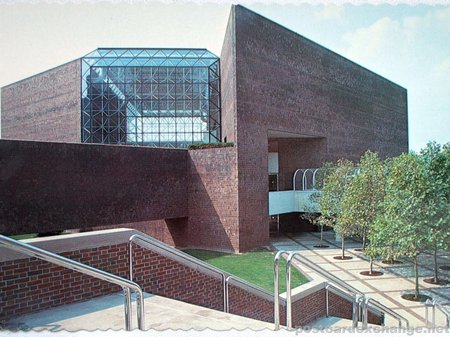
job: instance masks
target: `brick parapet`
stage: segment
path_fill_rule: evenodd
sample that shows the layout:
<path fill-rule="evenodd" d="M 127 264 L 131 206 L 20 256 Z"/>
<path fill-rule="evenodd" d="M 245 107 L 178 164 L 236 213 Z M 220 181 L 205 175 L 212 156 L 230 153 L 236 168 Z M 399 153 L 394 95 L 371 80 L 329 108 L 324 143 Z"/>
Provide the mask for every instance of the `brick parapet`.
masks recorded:
<path fill-rule="evenodd" d="M 125 223 L 186 217 L 188 213 L 187 191 L 188 187 L 188 151 L 179 149 L 167 149 L 129 146 L 62 143 L 9 140 L 0 140 L 0 148 L 2 169 L 0 173 L 0 233 L 9 234 L 41 233 L 76 228 L 88 228 Z"/>
<path fill-rule="evenodd" d="M 12 255 L 0 262 L 0 281 L 1 293 L 0 322 L 4 322 L 13 317 L 61 305 L 81 301 L 111 293 L 121 291 L 120 287 L 34 258 L 25 258 Z M 133 250 L 134 269 L 133 267 L 134 281 L 141 285 L 144 291 L 217 310 L 223 310 L 223 287 L 221 279 L 201 272 L 197 269 L 155 252 L 136 247 Z M 64 238 L 29 240 L 30 243 L 36 242 L 42 248 L 50 247 L 64 256 L 125 278 L 128 277 L 127 237 L 137 231 L 122 229 L 105 232 L 106 237 L 101 240 L 102 232 L 89 233 L 94 237 L 89 238 L 88 233 L 68 235 Z M 273 300 L 263 294 L 244 286 L 232 284 L 229 288 L 230 313 L 273 323 Z M 324 289 L 316 286 L 304 296 L 295 295 L 293 302 L 293 320 L 294 326 L 306 324 L 324 315 Z M 330 299 L 335 302 L 333 306 L 334 313 L 343 312 L 345 316 L 352 304 L 336 295 Z M 280 308 L 281 324 L 285 324 L 285 303 L 282 299 Z M 71 250 L 61 252 L 63 241 L 73 246 Z M 92 247 L 91 243 L 96 240 L 102 244 L 98 247 Z M 1 247 L 2 256 L 6 256 L 5 249 Z M 77 247 L 76 240 L 81 242 Z"/>
<path fill-rule="evenodd" d="M 80 112 L 81 103 L 80 99 L 81 85 L 81 59 L 73 61 L 23 80 L 1 88 L 1 126 L 2 130 L 1 135 L 4 139 L 70 142 L 81 143 Z"/>

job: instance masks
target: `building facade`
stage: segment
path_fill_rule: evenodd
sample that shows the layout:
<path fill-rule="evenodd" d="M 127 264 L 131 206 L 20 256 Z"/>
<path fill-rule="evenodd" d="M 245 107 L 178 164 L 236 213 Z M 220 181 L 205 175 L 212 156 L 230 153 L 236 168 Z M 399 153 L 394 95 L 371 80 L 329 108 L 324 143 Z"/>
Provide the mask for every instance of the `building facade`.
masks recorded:
<path fill-rule="evenodd" d="M 277 24 L 241 6 L 232 6 L 220 59 L 206 50 L 126 49 L 99 49 L 79 59 L 49 71 L 2 88 L 2 138 L 20 140 L 135 145 L 155 147 L 185 148 L 192 143 L 232 142 L 234 147 L 188 151 L 178 165 L 186 168 L 185 187 L 178 192 L 178 197 L 184 193 L 183 211 L 173 216 L 167 214 L 162 218 L 146 215 L 133 207 L 134 217 L 127 219 L 127 208 L 115 217 L 108 217 L 110 224 L 130 224 L 175 245 L 223 250 L 245 251 L 267 244 L 269 237 L 269 177 L 272 190 L 292 190 L 292 176 L 297 168 L 319 167 L 324 162 L 344 158 L 355 160 L 368 149 L 379 152 L 382 157 L 394 156 L 408 151 L 407 95 L 404 88 Z M 278 216 L 281 225 L 300 226 L 298 213 L 289 213 Z M 149 206 L 179 202 L 168 193 L 166 198 L 148 196 Z M 82 221 L 83 225 L 109 225 L 92 216 Z M 8 218 L 8 223 L 24 223 L 19 212 Z M 68 211 L 72 204 L 53 212 L 53 219 L 58 218 L 57 212 Z M 165 162 L 155 157 L 154 164 L 164 169 Z M 77 225 L 60 220 L 64 228 Z M 276 158 L 277 166 L 269 165 L 269 158 Z M 120 193 L 119 189 L 110 188 L 107 193 Z M 40 223 L 38 212 L 31 222 Z M 127 183 L 144 188 L 131 179 Z M 22 208 L 10 202 L 8 207 Z M 156 156 L 149 148 L 148 156 Z M 26 98 L 18 103 L 17 96 Z M 7 145 L 14 148 L 14 142 Z"/>

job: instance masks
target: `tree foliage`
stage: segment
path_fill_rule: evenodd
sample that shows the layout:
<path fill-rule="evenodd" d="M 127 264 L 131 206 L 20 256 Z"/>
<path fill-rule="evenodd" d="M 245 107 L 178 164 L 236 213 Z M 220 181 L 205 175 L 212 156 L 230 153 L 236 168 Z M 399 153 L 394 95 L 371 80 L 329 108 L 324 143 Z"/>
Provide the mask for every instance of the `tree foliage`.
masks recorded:
<path fill-rule="evenodd" d="M 405 154 L 382 161 L 376 153 L 368 151 L 362 156 L 356 168 L 349 160 L 340 160 L 335 164 L 326 164 L 322 170 L 323 179 L 319 179 L 318 184 L 321 188 L 319 203 L 321 214 L 318 219 L 319 223 L 331 227 L 344 238 L 357 233 L 364 238 L 368 236 L 369 244 L 364 252 L 372 259 L 381 255 L 387 259 L 394 259 L 405 256 L 413 258 L 416 278 L 416 297 L 418 297 L 418 270 L 417 257 L 421 252 L 433 250 L 435 258 L 435 278 L 437 282 L 437 271 L 436 254 L 438 250 L 448 250 L 450 245 L 450 144 L 442 146 L 434 142 L 429 144 L 418 154 Z M 344 244 L 342 248 L 344 258 Z"/>
<path fill-rule="evenodd" d="M 385 178 L 385 170 L 383 162 L 375 152 L 368 151 L 361 157 L 356 173 L 350 181 L 347 189 L 342 201 L 342 219 L 344 223 L 355 224 L 354 230 L 363 238 L 363 248 L 365 248 L 366 236 L 372 227 L 376 219 L 383 211 L 383 204 L 384 200 L 386 179 Z"/>
<path fill-rule="evenodd" d="M 372 246 L 385 251 L 382 252 L 392 258 L 403 256 L 413 257 L 414 261 L 416 281 L 415 297 L 419 298 L 417 255 L 429 246 L 429 232 L 430 220 L 435 212 L 430 197 L 430 183 L 427 176 L 424 162 L 417 154 L 403 154 L 393 159 L 387 176 L 386 191 L 384 202 L 384 213 L 380 215 L 375 223 L 370 237 Z"/>
<path fill-rule="evenodd" d="M 328 164 L 323 168 L 326 172 L 323 181 L 323 188 L 322 188 L 319 200 L 319 204 L 321 215 L 318 220 L 320 224 L 332 227 L 341 236 L 342 242 L 342 259 L 345 255 L 344 250 L 344 245 L 345 237 L 353 234 L 355 230 L 355 227 L 353 223 L 346 222 L 342 217 L 343 206 L 342 202 L 355 170 L 354 164 L 350 160 L 340 159 L 335 166 Z"/>
<path fill-rule="evenodd" d="M 428 181 L 428 186 L 429 190 L 427 194 L 433 205 L 433 212 L 430 212 L 429 234 L 429 245 L 428 249 L 433 251 L 434 259 L 434 283 L 439 281 L 438 275 L 437 254 L 437 250 L 448 250 L 450 246 L 450 230 L 449 226 L 450 220 L 450 148 L 449 144 L 445 145 L 441 148 L 439 144 L 435 142 L 429 142 L 425 148 L 420 151 L 420 156 L 424 164 Z"/>

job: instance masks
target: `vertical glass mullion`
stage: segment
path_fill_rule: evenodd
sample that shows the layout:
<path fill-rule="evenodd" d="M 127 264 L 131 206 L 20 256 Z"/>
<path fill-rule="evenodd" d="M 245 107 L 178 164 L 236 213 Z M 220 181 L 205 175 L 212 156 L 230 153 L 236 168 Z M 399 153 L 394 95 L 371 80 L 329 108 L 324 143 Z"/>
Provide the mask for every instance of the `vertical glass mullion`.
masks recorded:
<path fill-rule="evenodd" d="M 192 77 L 191 86 L 191 115 L 191 144 L 195 143 L 194 142 L 195 137 L 194 118 L 194 87 L 195 81 L 194 72 L 194 68 L 195 67 L 191 66 L 191 73 Z"/>
<path fill-rule="evenodd" d="M 161 98 L 159 94 L 161 82 L 160 77 L 160 66 L 158 66 L 157 69 L 157 76 L 158 98 L 157 103 L 158 101 L 158 115 L 157 119 L 158 125 L 158 145 L 160 148 L 161 144 Z"/>
<path fill-rule="evenodd" d="M 208 139 L 208 143 L 211 143 L 211 131 L 212 133 L 210 126 L 210 96 L 211 98 L 210 92 L 211 88 L 210 79 L 211 81 L 210 74 L 210 68 L 208 67 L 207 73 L 208 72 L 207 91 L 207 96 L 208 94 L 207 101 L 206 99 L 208 105 L 207 106 L 208 112 L 207 125 Z"/>

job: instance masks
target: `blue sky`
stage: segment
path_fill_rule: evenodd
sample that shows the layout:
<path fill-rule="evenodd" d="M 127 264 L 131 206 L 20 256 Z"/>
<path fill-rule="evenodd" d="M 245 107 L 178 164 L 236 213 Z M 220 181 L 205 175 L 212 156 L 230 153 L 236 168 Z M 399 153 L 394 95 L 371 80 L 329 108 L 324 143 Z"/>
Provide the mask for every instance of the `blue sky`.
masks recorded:
<path fill-rule="evenodd" d="M 246 7 L 316 42 L 397 83 L 408 90 L 409 127 L 410 149 L 418 150 L 432 139 L 442 143 L 450 141 L 450 4 L 441 5 L 436 2 L 429 4 L 371 4 L 353 5 L 349 3 L 339 4 L 325 4 L 294 3 L 289 4 L 242 2 Z M 214 3 L 198 4 L 185 2 L 166 4 L 159 2 L 116 3 L 100 2 L 96 3 L 36 4 L 0 4 L 0 87 L 77 58 L 98 47 L 188 47 L 207 48 L 219 56 L 231 2 L 221 1 Z"/>

